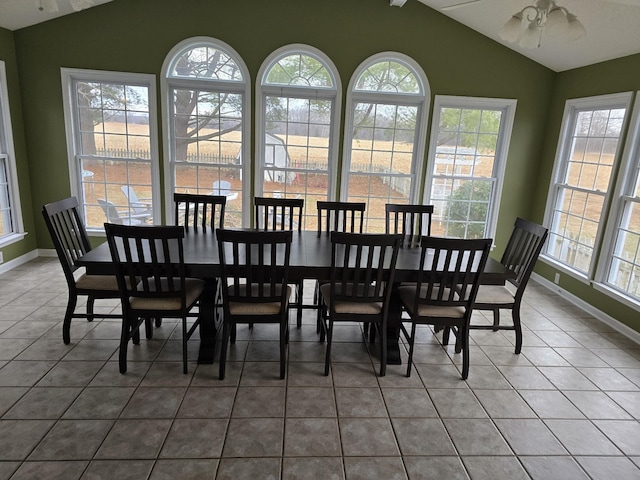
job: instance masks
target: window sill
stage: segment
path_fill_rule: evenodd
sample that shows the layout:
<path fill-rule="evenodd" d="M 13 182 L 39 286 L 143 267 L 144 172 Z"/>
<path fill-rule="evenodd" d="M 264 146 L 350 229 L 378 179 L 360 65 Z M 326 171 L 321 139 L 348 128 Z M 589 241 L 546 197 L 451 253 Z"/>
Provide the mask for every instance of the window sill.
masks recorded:
<path fill-rule="evenodd" d="M 16 243 L 24 239 L 27 234 L 28 233 L 25 232 L 21 233 L 16 233 L 5 235 L 7 236 L 0 237 L 0 248 Z"/>
<path fill-rule="evenodd" d="M 640 300 L 636 299 L 616 290 L 605 284 L 593 282 L 592 285 L 594 289 L 623 304 L 630 308 L 640 312 Z"/>
<path fill-rule="evenodd" d="M 588 277 L 587 275 L 574 269 L 573 269 L 551 257 L 542 254 L 539 256 L 539 260 L 556 269 L 562 273 L 586 285 L 591 285 L 592 281 Z"/>

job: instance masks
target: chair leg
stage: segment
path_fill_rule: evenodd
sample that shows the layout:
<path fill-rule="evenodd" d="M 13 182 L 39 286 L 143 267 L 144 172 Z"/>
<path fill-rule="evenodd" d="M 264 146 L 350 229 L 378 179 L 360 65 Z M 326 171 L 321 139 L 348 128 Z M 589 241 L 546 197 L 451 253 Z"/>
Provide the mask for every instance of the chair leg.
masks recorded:
<path fill-rule="evenodd" d="M 121 374 L 126 373 L 127 369 L 127 349 L 130 337 L 131 337 L 131 331 L 129 323 L 127 319 L 123 317 L 122 323 L 120 343 L 119 354 L 119 369 Z"/>
<path fill-rule="evenodd" d="M 414 350 L 414 344 L 416 332 L 416 323 L 412 322 L 411 331 L 411 335 L 407 339 L 409 343 L 409 354 L 407 362 L 407 368 L 406 377 L 410 377 L 412 365 L 412 361 Z M 406 329 L 405 332 L 406 334 Z"/>
<path fill-rule="evenodd" d="M 286 346 L 288 334 L 288 315 L 284 322 L 281 322 L 280 327 L 279 343 L 280 351 L 280 379 L 285 379 L 286 351 Z"/>
<path fill-rule="evenodd" d="M 468 378 L 469 370 L 469 331 L 468 326 L 461 326 L 458 331 L 460 338 L 460 342 L 462 345 L 463 364 L 462 373 L 462 379 L 465 380 Z"/>
<path fill-rule="evenodd" d="M 144 322 L 145 326 L 145 335 L 146 339 L 152 339 L 153 337 L 153 324 L 154 322 L 152 318 L 146 318 Z"/>
<path fill-rule="evenodd" d="M 87 321 L 92 322 L 94 319 L 94 308 L 95 298 L 92 296 L 88 296 L 87 301 L 87 312 L 88 318 L 87 316 Z"/>
<path fill-rule="evenodd" d="M 450 327 L 443 327 L 442 344 L 443 345 L 445 346 L 448 345 L 450 334 Z"/>
<path fill-rule="evenodd" d="M 373 333 L 378 327 L 381 331 L 379 332 L 380 340 L 380 347 L 381 351 L 380 352 L 381 358 L 380 373 L 380 377 L 384 377 L 386 375 L 387 357 L 387 335 L 385 329 L 383 329 L 382 324 L 375 324 L 375 329 L 373 324 L 370 328 Z"/>
<path fill-rule="evenodd" d="M 154 323 L 156 328 L 160 328 L 162 324 L 162 319 L 161 317 L 157 317 L 156 319 L 155 317 L 155 321 Z"/>
<path fill-rule="evenodd" d="M 70 327 L 73 315 L 77 302 L 77 296 L 69 292 L 69 296 L 67 306 L 63 323 L 63 342 L 68 345 L 70 342 Z"/>
<path fill-rule="evenodd" d="M 302 324 L 303 301 L 303 279 L 297 286 L 297 298 L 296 296 L 297 302 L 297 328 L 301 328 Z"/>
<path fill-rule="evenodd" d="M 498 308 L 494 308 L 493 311 L 493 331 L 497 331 L 499 330 L 500 320 L 500 309 Z"/>
<path fill-rule="evenodd" d="M 520 314 L 520 310 L 519 305 L 515 305 L 512 309 L 512 315 L 515 333 L 516 338 L 515 353 L 520 355 L 522 346 L 523 338 L 521 324 Z"/>
<path fill-rule="evenodd" d="M 187 346 L 188 339 L 187 324 L 187 318 L 183 316 L 182 321 L 182 346 L 183 368 L 183 374 L 188 374 L 188 362 L 187 353 L 188 355 Z"/>
<path fill-rule="evenodd" d="M 333 322 L 330 317 L 328 321 L 328 326 L 326 334 L 327 345 L 326 349 L 325 362 L 325 368 L 324 375 L 327 376 L 329 375 L 330 364 L 331 348 L 332 344 Z"/>

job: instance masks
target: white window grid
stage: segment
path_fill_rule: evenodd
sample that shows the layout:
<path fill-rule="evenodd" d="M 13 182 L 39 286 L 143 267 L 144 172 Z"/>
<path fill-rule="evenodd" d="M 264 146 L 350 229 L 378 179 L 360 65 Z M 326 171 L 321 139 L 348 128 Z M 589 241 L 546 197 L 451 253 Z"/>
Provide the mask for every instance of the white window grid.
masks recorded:
<path fill-rule="evenodd" d="M 88 232 L 102 234 L 104 221 L 120 221 L 133 224 L 152 223 L 154 218 L 159 218 L 160 206 L 156 200 L 159 196 L 159 163 L 158 159 L 155 96 L 155 77 L 151 75 L 63 68 L 61 72 L 62 78 L 71 192 L 79 201 Z M 102 101 L 98 104 L 88 105 L 80 103 L 78 88 L 84 85 L 94 86 L 102 96 L 107 89 L 124 92 L 124 96 L 115 106 Z M 83 123 L 81 116 L 82 108 L 101 115 L 102 130 Z M 140 213 L 141 204 L 130 202 L 125 191 L 129 186 L 144 203 L 144 213 Z M 95 140 L 95 152 L 85 149 L 83 136 L 91 134 Z M 102 200 L 112 203 L 119 218 L 109 217 Z M 113 118 L 119 119 L 116 126 L 104 126 Z"/>
<path fill-rule="evenodd" d="M 236 227 L 249 225 L 249 195 L 242 194 L 249 191 L 250 163 L 243 159 L 251 157 L 245 140 L 249 130 L 246 114 L 250 100 L 248 86 L 249 76 L 248 71 L 241 58 L 233 48 L 218 39 L 207 37 L 196 37 L 182 41 L 169 52 L 163 66 L 162 90 L 163 109 L 166 113 L 163 117 L 163 127 L 165 134 L 165 188 L 167 205 L 173 204 L 173 192 L 201 194 L 227 194 L 227 203 L 225 211 L 225 224 Z M 175 95 L 178 90 L 213 96 L 218 99 L 217 106 L 213 111 L 207 111 L 205 103 L 197 102 L 189 115 L 191 120 L 207 122 L 208 132 L 197 131 L 187 145 L 187 158 L 180 158 L 177 152 Z M 206 75 L 196 71 L 179 72 L 179 62 L 188 54 L 216 60 L 216 72 L 208 70 Z M 173 208 L 167 208 L 167 222 L 173 222 Z"/>
<path fill-rule="evenodd" d="M 305 200 L 303 212 L 303 229 L 315 229 L 317 221 L 316 201 L 331 199 L 335 188 L 335 161 L 337 153 L 335 140 L 340 104 L 340 83 L 335 66 L 321 51 L 307 45 L 294 44 L 280 48 L 263 62 L 258 78 L 262 79 L 256 87 L 262 104 L 257 106 L 256 116 L 259 127 L 256 142 L 258 157 L 255 185 L 256 195 L 286 198 L 301 198 Z M 300 75 L 279 75 L 283 80 L 277 81 L 270 74 L 276 69 L 282 69 L 282 60 L 300 62 Z M 280 118 L 273 118 L 267 107 L 276 103 L 280 104 L 281 112 Z M 315 65 L 315 70 L 304 67 L 309 65 Z"/>
<path fill-rule="evenodd" d="M 425 146 L 426 122 L 424 115 L 428 110 L 429 88 L 426 76 L 419 65 L 409 57 L 395 52 L 383 52 L 367 59 L 357 68 L 350 82 L 348 96 L 351 107 L 348 113 L 344 140 L 345 160 L 343 166 L 341 193 L 341 200 L 367 203 L 364 219 L 364 229 L 369 232 L 384 232 L 384 203 L 416 203 L 418 192 L 417 172 L 422 170 L 422 160 Z M 356 125 L 358 112 L 369 111 L 373 123 L 365 126 Z M 402 124 L 398 119 L 414 117 L 413 124 Z M 360 133 L 369 133 L 355 138 L 356 127 Z"/>
<path fill-rule="evenodd" d="M 595 278 L 598 255 L 604 243 L 610 246 L 613 233 L 604 236 L 611 200 L 615 173 L 619 167 L 619 153 L 620 141 L 625 127 L 628 109 L 631 99 L 631 93 L 623 93 L 570 100 L 566 104 L 545 217 L 545 223 L 549 228 L 549 236 L 543 250 L 543 257 L 572 275 L 586 280 Z M 614 257 L 610 254 L 601 258 L 606 264 Z M 605 127 L 597 126 L 597 122 L 607 122 Z M 604 267 L 599 267 L 600 272 L 604 272 Z M 602 278 L 604 273 L 597 275 Z"/>
<path fill-rule="evenodd" d="M 436 96 L 429 154 L 429 161 L 423 203 L 434 205 L 434 231 L 439 235 L 465 238 L 471 236 L 494 237 L 510 138 L 515 115 L 516 101 L 511 99 L 441 96 Z M 440 125 L 440 117 L 445 109 L 478 111 L 481 118 L 485 112 L 499 113 L 499 126 L 495 132 L 469 131 L 461 130 L 462 125 L 458 123 L 455 146 L 438 145 L 441 136 Z M 474 187 L 486 185 L 487 192 L 482 198 L 455 199 L 457 213 L 467 212 L 466 216 L 459 218 L 448 218 L 447 213 L 452 193 L 465 184 L 471 185 L 472 191 L 470 195 L 476 194 Z M 493 144 L 495 149 L 492 155 L 481 150 L 479 143 L 481 137 L 494 138 Z M 458 135 L 469 135 L 475 138 L 475 147 L 469 148 L 459 144 Z M 492 163 L 491 172 L 482 173 L 476 166 L 489 159 Z M 478 208 L 486 213 L 478 218 Z"/>

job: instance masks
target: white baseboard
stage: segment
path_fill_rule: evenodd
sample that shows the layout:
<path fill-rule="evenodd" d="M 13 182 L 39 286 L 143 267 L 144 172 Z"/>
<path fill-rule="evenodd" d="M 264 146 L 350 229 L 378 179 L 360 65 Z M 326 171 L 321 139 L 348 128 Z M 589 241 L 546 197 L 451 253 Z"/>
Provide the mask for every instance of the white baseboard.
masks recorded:
<path fill-rule="evenodd" d="M 7 272 L 38 257 L 39 255 L 38 250 L 34 250 L 30 252 L 7 262 L 0 264 L 0 274 Z"/>
<path fill-rule="evenodd" d="M 580 298 L 563 289 L 549 280 L 533 272 L 530 279 L 551 291 L 558 294 L 573 304 L 617 331 L 640 345 L 640 333 L 591 305 Z"/>

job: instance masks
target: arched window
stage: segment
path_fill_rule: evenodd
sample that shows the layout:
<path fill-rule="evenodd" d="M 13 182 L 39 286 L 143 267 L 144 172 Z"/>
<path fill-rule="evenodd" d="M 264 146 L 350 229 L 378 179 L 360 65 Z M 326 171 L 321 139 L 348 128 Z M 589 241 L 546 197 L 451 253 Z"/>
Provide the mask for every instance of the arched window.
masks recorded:
<path fill-rule="evenodd" d="M 337 154 L 336 131 L 339 121 L 341 84 L 335 66 L 323 53 L 308 45 L 289 45 L 278 50 L 266 59 L 259 72 L 257 90 L 257 156 L 259 160 L 259 168 L 256 174 L 256 195 L 305 199 L 304 228 L 314 230 L 316 218 L 316 201 L 333 198 L 336 191 L 336 177 L 335 166 Z"/>
<path fill-rule="evenodd" d="M 385 203 L 417 203 L 419 192 L 418 176 L 422 169 L 425 145 L 426 125 L 430 94 L 426 76 L 417 63 L 405 55 L 392 52 L 384 52 L 371 57 L 361 64 L 354 74 L 349 85 L 347 101 L 349 108 L 345 129 L 345 161 L 343 165 L 341 199 L 349 201 L 363 201 L 367 203 L 365 223 L 367 232 L 384 232 Z"/>
<path fill-rule="evenodd" d="M 167 57 L 163 66 L 163 101 L 165 105 L 165 158 L 168 162 L 166 170 L 166 205 L 171 205 L 173 192 L 208 194 L 222 194 L 228 197 L 225 219 L 225 225 L 232 226 L 248 225 L 249 217 L 250 167 L 242 159 L 249 159 L 247 143 L 249 132 L 249 79 L 248 70 L 239 55 L 226 43 L 210 38 L 200 37 L 186 40 L 174 47 Z M 168 216 L 172 215 L 171 208 L 167 208 Z"/>

